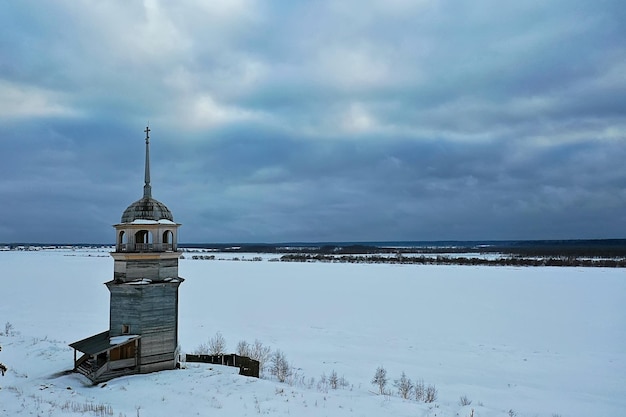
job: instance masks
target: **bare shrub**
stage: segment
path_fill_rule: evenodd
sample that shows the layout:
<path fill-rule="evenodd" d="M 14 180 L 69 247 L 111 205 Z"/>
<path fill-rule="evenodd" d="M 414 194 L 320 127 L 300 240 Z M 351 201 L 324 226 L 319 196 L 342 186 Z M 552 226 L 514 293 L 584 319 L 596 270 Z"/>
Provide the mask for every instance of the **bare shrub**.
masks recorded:
<path fill-rule="evenodd" d="M 423 379 L 417 379 L 413 388 L 414 394 L 413 394 L 416 401 L 420 402 L 425 400 L 425 391 L 426 393 L 425 385 Z"/>
<path fill-rule="evenodd" d="M 381 395 L 385 393 L 385 389 L 387 382 L 387 371 L 381 366 L 379 366 L 376 371 L 374 376 L 371 382 L 374 385 L 378 386 L 379 390 L 379 392 Z"/>
<path fill-rule="evenodd" d="M 236 348 L 236 352 L 239 356 L 243 356 L 251 358 L 251 348 L 250 344 L 246 341 L 244 340 L 240 340 L 242 341 L 239 341 Z"/>
<path fill-rule="evenodd" d="M 402 372 L 400 379 L 394 380 L 394 386 L 396 387 L 401 398 L 405 399 L 409 399 L 411 397 L 413 389 L 413 384 L 411 380 L 406 376 L 405 372 Z"/>
<path fill-rule="evenodd" d="M 438 394 L 436 387 L 433 385 L 429 385 L 426 387 L 424 403 L 431 403 L 437 400 L 437 392 Z"/>
<path fill-rule="evenodd" d="M 459 401 L 459 405 L 462 406 L 466 406 L 471 405 L 472 401 L 466 396 L 464 395 L 460 397 Z"/>
<path fill-rule="evenodd" d="M 226 341 L 219 330 L 213 337 L 209 339 L 208 344 L 208 350 L 209 348 L 208 355 L 224 355 L 226 347 Z"/>
<path fill-rule="evenodd" d="M 259 362 L 260 375 L 263 376 L 265 370 L 271 354 L 271 350 L 269 346 L 264 346 L 262 342 L 257 339 L 250 347 L 249 357 Z"/>
<path fill-rule="evenodd" d="M 325 374 L 326 373 L 322 373 L 319 380 L 317 384 L 317 387 L 318 391 L 323 392 L 327 392 L 328 388 L 328 380 Z"/>
<path fill-rule="evenodd" d="M 285 382 L 289 377 L 292 373 L 291 366 L 288 362 L 285 355 L 279 350 L 277 350 L 271 355 L 270 362 L 270 373 L 277 378 L 279 382 Z"/>
<path fill-rule="evenodd" d="M 270 358 L 271 353 L 271 349 L 269 346 L 265 346 L 262 342 L 257 339 L 253 345 L 242 339 L 237 345 L 236 350 L 237 355 L 248 357 L 259 362 L 259 371 L 260 377 L 264 377 L 264 374 L 266 370 L 267 364 Z"/>
<path fill-rule="evenodd" d="M 7 336 L 12 336 L 14 332 L 14 327 L 11 323 L 7 321 L 5 324 L 5 330 L 4 335 Z"/>
<path fill-rule="evenodd" d="M 201 343 L 193 352 L 193 354 L 198 355 L 207 355 L 209 350 L 208 343 Z"/>
<path fill-rule="evenodd" d="M 343 376 L 339 378 L 338 384 L 341 388 L 345 389 L 351 386 L 348 380 Z"/>
<path fill-rule="evenodd" d="M 109 416 L 114 414 L 112 406 L 107 404 L 96 404 L 89 402 L 81 403 L 67 400 L 64 404 L 60 404 L 60 409 L 65 412 L 80 413 L 90 413 L 97 416 Z M 56 403 L 47 401 L 51 406 L 56 406 Z"/>
<path fill-rule="evenodd" d="M 216 333 L 216 334 L 205 343 L 200 344 L 193 353 L 197 355 L 224 355 L 225 351 L 226 342 L 220 331 Z"/>
<path fill-rule="evenodd" d="M 338 376 L 335 370 L 333 370 L 330 375 L 328 379 L 328 383 L 329 383 L 331 389 L 336 389 L 338 388 L 339 380 Z"/>
<path fill-rule="evenodd" d="M 290 364 L 291 371 L 289 376 L 286 381 L 288 385 L 292 386 L 292 387 L 296 386 L 297 387 L 305 387 L 306 385 L 306 376 L 303 374 L 297 371 L 293 371 L 293 368 Z"/>

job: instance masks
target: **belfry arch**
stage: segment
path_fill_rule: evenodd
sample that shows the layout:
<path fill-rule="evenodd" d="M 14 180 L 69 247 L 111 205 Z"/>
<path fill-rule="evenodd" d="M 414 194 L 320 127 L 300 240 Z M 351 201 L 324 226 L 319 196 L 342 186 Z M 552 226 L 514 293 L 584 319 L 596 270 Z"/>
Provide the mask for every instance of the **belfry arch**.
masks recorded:
<path fill-rule="evenodd" d="M 119 230 L 117 244 L 118 249 L 124 246 L 128 243 L 127 240 L 127 236 L 124 230 L 121 230 L 120 232 Z"/>
<path fill-rule="evenodd" d="M 170 230 L 168 229 L 163 232 L 162 237 L 162 243 L 165 251 L 166 250 L 174 250 L 174 245 L 173 247 L 174 239 L 174 233 Z"/>
<path fill-rule="evenodd" d="M 152 243 L 153 239 L 152 238 L 152 233 L 148 230 L 140 230 L 135 233 L 135 243 L 138 244 L 148 244 Z"/>

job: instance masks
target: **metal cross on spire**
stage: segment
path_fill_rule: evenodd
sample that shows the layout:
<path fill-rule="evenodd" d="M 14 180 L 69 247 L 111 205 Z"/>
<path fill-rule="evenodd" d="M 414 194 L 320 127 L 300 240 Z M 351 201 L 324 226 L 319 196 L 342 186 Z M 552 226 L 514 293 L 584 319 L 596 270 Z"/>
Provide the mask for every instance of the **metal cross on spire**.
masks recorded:
<path fill-rule="evenodd" d="M 146 136 L 145 140 L 146 142 L 145 173 L 144 198 L 151 198 L 150 172 L 150 168 L 149 145 L 149 135 L 150 129 L 148 125 L 145 130 Z"/>

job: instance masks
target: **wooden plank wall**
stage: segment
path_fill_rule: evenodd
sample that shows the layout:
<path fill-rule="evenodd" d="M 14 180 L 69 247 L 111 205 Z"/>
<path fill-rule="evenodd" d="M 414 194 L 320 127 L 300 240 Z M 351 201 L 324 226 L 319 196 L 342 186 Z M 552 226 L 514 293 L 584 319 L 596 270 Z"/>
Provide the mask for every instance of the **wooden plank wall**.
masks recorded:
<path fill-rule="evenodd" d="M 123 324 L 130 325 L 130 334 L 141 334 L 140 351 L 140 362 L 141 372 L 149 372 L 162 369 L 173 369 L 176 364 L 176 351 L 178 343 L 177 335 L 178 327 L 178 287 L 181 283 L 174 282 L 170 283 L 157 283 L 136 285 L 126 284 L 110 284 L 111 296 L 111 317 L 110 326 L 111 336 L 120 336 Z"/>
<path fill-rule="evenodd" d="M 129 281 L 145 278 L 151 279 L 154 281 L 178 277 L 178 258 L 167 258 L 163 259 L 156 259 L 134 260 L 130 261 L 126 260 L 116 260 L 114 264 L 114 280 Z"/>
<path fill-rule="evenodd" d="M 234 354 L 216 355 L 200 355 L 186 354 L 186 362 L 195 362 L 217 364 L 228 366 L 239 367 L 239 374 L 241 375 L 259 378 L 260 369 L 260 365 L 259 361 L 247 357 Z"/>
<path fill-rule="evenodd" d="M 140 308 L 143 294 L 137 286 L 122 284 L 109 284 L 110 296 L 110 336 L 113 337 L 122 335 L 122 325 L 130 325 L 130 334 L 142 334 L 141 310 Z"/>

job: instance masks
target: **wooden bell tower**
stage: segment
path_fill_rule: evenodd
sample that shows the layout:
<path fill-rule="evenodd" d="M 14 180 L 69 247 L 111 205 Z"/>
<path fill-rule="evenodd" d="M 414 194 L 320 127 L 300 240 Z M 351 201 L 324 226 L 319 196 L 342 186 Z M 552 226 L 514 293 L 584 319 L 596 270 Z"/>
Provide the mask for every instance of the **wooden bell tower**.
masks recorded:
<path fill-rule="evenodd" d="M 165 205 L 152 197 L 150 180 L 149 127 L 146 128 L 145 180 L 143 197 L 129 206 L 124 212 L 120 223 L 114 225 L 116 232 L 116 248 L 111 254 L 114 260 L 114 278 L 105 284 L 110 292 L 110 323 L 109 330 L 70 345 L 86 355 L 75 361 L 75 368 L 96 383 L 122 375 L 150 372 L 176 368 L 178 363 L 178 289 L 184 279 L 178 276 L 178 262 L 180 255 L 177 246 L 178 229 L 180 225 L 174 221 L 172 213 Z"/>

